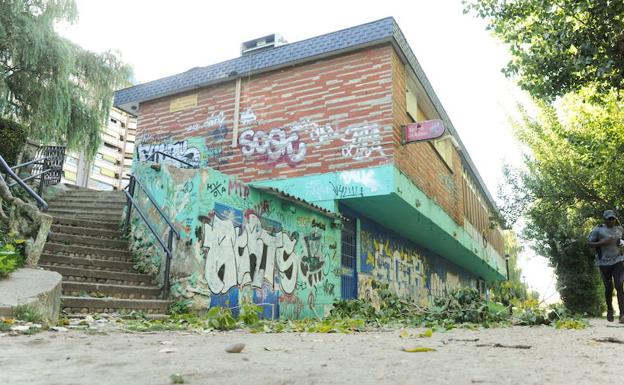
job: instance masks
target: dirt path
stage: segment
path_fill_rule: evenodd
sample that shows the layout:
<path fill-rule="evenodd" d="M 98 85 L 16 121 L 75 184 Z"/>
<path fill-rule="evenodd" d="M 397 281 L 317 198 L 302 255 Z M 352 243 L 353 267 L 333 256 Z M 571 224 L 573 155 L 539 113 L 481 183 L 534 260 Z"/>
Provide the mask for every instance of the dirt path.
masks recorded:
<path fill-rule="evenodd" d="M 201 335 L 179 332 L 162 332 L 151 334 L 133 334 L 115 331 L 104 334 L 88 334 L 83 331 L 71 331 L 63 333 L 45 332 L 29 336 L 0 337 L 0 384 L 46 384 L 113 384 L 117 385 L 172 384 L 171 375 L 178 372 L 188 384 L 359 384 L 613 384 L 621 382 L 621 359 L 624 355 L 624 344 L 596 342 L 594 338 L 615 337 L 624 340 L 624 327 L 594 319 L 591 328 L 583 330 L 559 330 L 549 327 L 518 327 L 475 331 L 463 330 L 436 333 L 430 338 L 399 338 L 400 331 L 351 334 L 251 334 L 239 331 Z M 224 351 L 227 346 L 238 341 L 247 345 L 241 354 L 231 354 Z M 422 346 L 435 348 L 436 352 L 408 353 L 401 349 Z M 532 345 L 530 349 L 495 347 L 496 343 L 506 345 Z"/>

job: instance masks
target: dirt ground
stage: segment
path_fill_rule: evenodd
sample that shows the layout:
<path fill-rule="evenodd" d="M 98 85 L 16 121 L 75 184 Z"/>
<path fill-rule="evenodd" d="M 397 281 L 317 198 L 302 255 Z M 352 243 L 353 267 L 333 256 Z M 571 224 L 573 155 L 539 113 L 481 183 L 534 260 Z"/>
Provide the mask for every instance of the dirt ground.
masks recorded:
<path fill-rule="evenodd" d="M 600 338 L 613 337 L 624 340 L 624 325 L 610 324 L 603 320 L 591 320 L 592 327 L 582 330 L 557 330 L 551 327 L 523 327 L 437 332 L 430 338 L 400 337 L 401 330 L 352 334 L 252 334 L 240 331 L 207 333 L 202 335 L 184 332 L 132 333 L 117 331 L 100 332 L 96 334 L 73 330 L 62 332 L 46 331 L 38 334 L 0 337 L 0 384 L 46 384 L 78 384 L 153 385 L 173 383 L 171 374 L 179 374 L 187 384 L 436 384 L 615 384 L 621 381 L 621 359 L 624 355 L 624 344 L 595 341 Z M 224 352 L 233 343 L 246 344 L 243 352 L 236 354 Z M 437 350 L 431 352 L 407 353 L 402 348 L 429 347 Z M 512 348 L 511 345 L 531 345 L 529 349 Z M 423 330 L 408 330 L 415 334 Z"/>

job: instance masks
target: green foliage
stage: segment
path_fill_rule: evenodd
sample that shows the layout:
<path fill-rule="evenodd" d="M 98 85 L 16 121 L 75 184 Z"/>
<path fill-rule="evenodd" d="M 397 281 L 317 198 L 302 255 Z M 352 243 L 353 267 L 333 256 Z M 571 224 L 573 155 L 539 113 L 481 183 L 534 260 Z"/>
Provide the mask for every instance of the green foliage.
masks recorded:
<path fill-rule="evenodd" d="M 9 165 L 13 166 L 17 164 L 17 159 L 25 144 L 27 139 L 26 130 L 22 125 L 7 119 L 0 118 L 0 154 Z"/>
<path fill-rule="evenodd" d="M 0 235 L 0 279 L 8 276 L 9 274 L 23 265 L 23 248 L 24 240 L 16 239 L 12 234 L 8 234 L 0 227 L 1 234 Z"/>
<path fill-rule="evenodd" d="M 535 119 L 524 112 L 522 120 L 516 124 L 516 132 L 519 139 L 531 150 L 531 154 L 526 156 L 524 170 L 507 170 L 508 195 L 504 196 L 505 205 L 515 209 L 504 211 L 511 222 L 523 215 L 526 223 L 525 237 L 533 240 L 537 252 L 548 257 L 556 272 L 558 288 L 565 305 L 574 312 L 599 315 L 604 307 L 601 291 L 601 283 L 585 240 L 592 227 L 600 222 L 602 210 L 609 209 L 621 210 L 624 206 L 624 158 L 618 156 L 624 149 L 624 101 L 619 93 L 613 92 L 595 101 L 595 91 L 586 89 L 577 94 L 570 94 L 562 98 L 559 111 L 542 103 L 539 114 Z"/>
<path fill-rule="evenodd" d="M 207 312 L 206 317 L 209 326 L 214 329 L 219 330 L 229 330 L 237 328 L 237 323 L 231 312 L 230 308 L 214 307 Z"/>
<path fill-rule="evenodd" d="M 260 320 L 259 316 L 262 312 L 262 307 L 251 302 L 244 302 L 241 306 L 239 318 L 244 324 L 249 326 L 257 324 Z"/>
<path fill-rule="evenodd" d="M 190 300 L 186 300 L 182 299 L 173 302 L 169 305 L 168 312 L 168 314 L 184 314 L 189 313 L 191 302 Z"/>
<path fill-rule="evenodd" d="M 43 322 L 44 318 L 41 312 L 37 309 L 31 306 L 27 305 L 21 305 L 23 306 L 18 306 L 14 309 L 14 313 L 13 315 L 15 319 L 28 322 L 39 323 Z"/>
<path fill-rule="evenodd" d="M 83 150 L 92 158 L 100 144 L 100 129 L 106 121 L 112 102 L 112 94 L 115 89 L 128 84 L 129 71 L 112 52 L 97 54 L 87 51 L 56 33 L 54 26 L 60 22 L 73 22 L 78 18 L 74 0 L 54 0 L 46 1 L 24 0 L 0 1 L 0 116 L 21 122 L 28 128 L 28 137 L 45 142 L 66 143 L 69 148 Z"/>
<path fill-rule="evenodd" d="M 464 0 L 465 12 L 471 12 L 487 21 L 487 28 L 508 45 L 513 58 L 503 71 L 507 76 L 516 77 L 520 86 L 537 98 L 549 100 L 587 86 L 595 86 L 603 93 L 611 89 L 623 90 L 624 84 L 624 2 L 608 0 L 578 1 L 572 0 L 527 0 L 517 1 L 495 0 Z"/>

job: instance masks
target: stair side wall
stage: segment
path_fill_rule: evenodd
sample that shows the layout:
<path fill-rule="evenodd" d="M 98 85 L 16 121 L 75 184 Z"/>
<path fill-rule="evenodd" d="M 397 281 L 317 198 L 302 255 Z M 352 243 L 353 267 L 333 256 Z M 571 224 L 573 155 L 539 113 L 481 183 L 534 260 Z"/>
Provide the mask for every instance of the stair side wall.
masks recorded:
<path fill-rule="evenodd" d="M 235 178 L 209 168 L 195 169 L 182 169 L 166 164 L 158 170 L 151 168 L 149 163 L 136 163 L 134 174 L 146 186 L 160 207 L 173 222 L 182 237 L 176 242 L 171 271 L 172 283 L 171 292 L 173 297 L 190 301 L 195 309 L 206 309 L 213 306 L 230 306 L 236 313 L 243 302 L 262 304 L 264 318 L 300 318 L 326 315 L 331 309 L 332 303 L 340 297 L 340 229 L 331 217 L 300 204 L 251 187 Z M 153 273 L 160 272 L 164 253 L 142 221 L 134 214 L 132 221 L 132 245 L 141 264 Z M 152 223 L 156 225 L 166 242 L 168 229 L 154 208 L 145 211 Z M 140 207 L 150 207 L 149 201 L 143 194 L 137 193 Z"/>

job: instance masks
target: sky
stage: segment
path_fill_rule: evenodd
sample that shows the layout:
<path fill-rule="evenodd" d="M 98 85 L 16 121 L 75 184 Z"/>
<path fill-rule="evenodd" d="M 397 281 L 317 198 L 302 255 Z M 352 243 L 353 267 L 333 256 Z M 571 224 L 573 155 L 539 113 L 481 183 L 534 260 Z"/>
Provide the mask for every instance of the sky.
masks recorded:
<path fill-rule="evenodd" d="M 133 67 L 135 82 L 142 83 L 182 72 L 194 67 L 205 66 L 240 56 L 241 42 L 278 32 L 290 43 L 390 16 L 395 18 L 445 109 L 492 196 L 496 198 L 497 187 L 502 181 L 502 164 L 520 165 L 521 159 L 519 145 L 513 136 L 508 116 L 515 116 L 517 103 L 530 104 L 528 97 L 500 72 L 510 58 L 506 47 L 487 32 L 483 21 L 471 15 L 463 15 L 461 0 L 414 0 L 410 1 L 376 0 L 255 1 L 145 0 L 78 0 L 79 21 L 72 25 L 59 25 L 59 32 L 85 48 L 97 52 L 117 50 L 124 61 Z M 527 249 L 518 259 L 527 283 L 550 301 L 559 299 L 554 290 L 555 280 L 545 258 L 533 254 Z"/>

